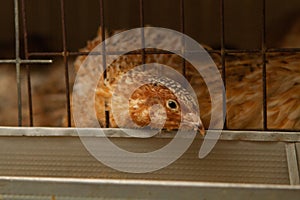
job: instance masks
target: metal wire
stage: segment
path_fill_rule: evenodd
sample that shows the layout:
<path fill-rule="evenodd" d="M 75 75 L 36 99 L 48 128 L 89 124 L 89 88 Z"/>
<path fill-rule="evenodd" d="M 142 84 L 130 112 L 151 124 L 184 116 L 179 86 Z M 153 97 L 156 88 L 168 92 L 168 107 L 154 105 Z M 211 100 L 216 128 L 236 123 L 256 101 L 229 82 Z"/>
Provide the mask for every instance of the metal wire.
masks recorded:
<path fill-rule="evenodd" d="M 225 59 L 226 55 L 225 44 L 225 28 L 224 11 L 224 0 L 220 0 L 220 31 L 221 35 L 220 36 L 221 52 L 221 56 L 222 74 L 223 82 L 225 90 L 226 91 L 226 63 Z M 223 97 L 223 116 L 225 116 L 224 121 L 224 129 L 227 129 L 227 125 L 226 108 L 226 93 L 225 93 Z"/>
<path fill-rule="evenodd" d="M 68 57 L 66 33 L 65 13 L 65 5 L 64 0 L 62 0 L 60 1 L 61 9 L 61 20 L 62 32 L 63 50 L 63 54 L 65 70 L 65 77 L 66 95 L 67 114 L 67 119 L 68 127 L 71 127 L 71 118 L 70 103 L 70 99 L 69 82 L 69 78 L 68 61 Z"/>
<path fill-rule="evenodd" d="M 18 0 L 14 0 L 14 4 L 15 22 L 15 51 L 16 75 L 17 85 L 18 103 L 18 125 L 21 126 L 22 126 L 22 97 L 21 84 L 20 65 L 20 47 L 19 28 L 19 15 L 18 4 Z"/>
<path fill-rule="evenodd" d="M 266 67 L 266 27 L 266 4 L 265 0 L 263 0 L 262 3 L 262 16 L 261 39 L 261 50 L 263 67 L 262 68 L 262 72 L 263 90 L 263 130 L 267 130 L 268 129 L 267 124 L 267 92 Z"/>
<path fill-rule="evenodd" d="M 26 65 L 27 78 L 28 98 L 29 116 L 29 126 L 33 126 L 33 115 L 32 98 L 31 82 L 30 67 L 29 65 Z M 22 25 L 24 30 L 23 33 L 24 41 L 24 45 L 25 59 L 29 59 L 28 50 L 28 45 L 27 28 L 26 21 L 25 8 L 25 4 L 24 0 L 22 0 L 21 3 L 22 21 Z"/>
<path fill-rule="evenodd" d="M 34 64 L 38 63 L 43 64 L 47 64 L 52 63 L 52 60 L 48 59 L 50 60 L 43 60 L 39 59 L 31 60 L 24 59 L 24 60 L 21 59 L 17 62 L 20 64 Z M 2 59 L 4 60 L 0 60 L 0 64 L 14 64 L 16 63 L 16 59 Z"/>
<path fill-rule="evenodd" d="M 144 27 L 144 0 L 139 0 L 139 13 L 140 27 L 143 27 Z M 142 60 L 142 64 L 145 64 L 145 40 L 144 29 L 142 28 L 141 31 L 141 45 L 142 43 L 141 52 Z"/>
<path fill-rule="evenodd" d="M 104 80 L 107 76 L 107 72 L 106 67 L 107 67 L 106 58 L 107 52 L 106 54 L 106 49 L 105 36 L 106 38 L 105 31 L 105 23 L 104 16 L 105 18 L 104 9 L 104 2 L 103 0 L 99 0 L 100 10 L 100 24 L 101 30 L 102 54 L 103 65 L 103 69 L 105 69 L 103 73 Z M 110 115 L 109 111 L 105 109 L 105 126 L 107 129 L 110 125 Z"/>
<path fill-rule="evenodd" d="M 184 8 L 184 0 L 180 0 L 180 25 L 181 33 L 184 34 L 185 34 L 185 20 L 184 15 L 185 17 Z M 184 58 L 182 58 L 182 70 L 183 76 L 186 76 L 186 62 Z M 186 51 L 185 48 L 185 39 L 186 38 L 182 37 L 183 54 L 184 56 Z"/>
<path fill-rule="evenodd" d="M 242 54 L 257 53 L 261 53 L 261 49 L 228 49 L 224 48 L 223 51 L 225 55 L 232 54 L 239 54 L 244 53 Z M 300 48 L 271 48 L 267 49 L 266 47 L 266 54 L 271 53 L 280 53 L 284 52 L 289 53 L 300 53 Z M 61 52 L 30 52 L 29 55 L 32 56 L 46 57 L 51 56 L 61 56 Z M 145 49 L 144 53 L 147 55 L 148 54 L 169 54 L 180 53 L 180 50 L 175 50 L 172 52 L 161 50 L 158 49 L 154 50 Z M 106 51 L 105 54 L 108 55 L 134 55 L 141 54 L 140 51 L 124 52 L 126 51 Z M 98 52 L 94 51 L 92 52 L 68 52 L 69 56 L 92 55 L 102 55 L 102 52 Z M 208 49 L 210 50 L 205 50 L 209 53 L 216 53 L 221 55 L 221 50 L 215 49 Z M 193 53 L 193 51 L 185 50 L 187 54 L 188 53 Z M 14 59 L 9 62 L 14 63 Z M 0 64 L 2 60 L 0 60 Z"/>

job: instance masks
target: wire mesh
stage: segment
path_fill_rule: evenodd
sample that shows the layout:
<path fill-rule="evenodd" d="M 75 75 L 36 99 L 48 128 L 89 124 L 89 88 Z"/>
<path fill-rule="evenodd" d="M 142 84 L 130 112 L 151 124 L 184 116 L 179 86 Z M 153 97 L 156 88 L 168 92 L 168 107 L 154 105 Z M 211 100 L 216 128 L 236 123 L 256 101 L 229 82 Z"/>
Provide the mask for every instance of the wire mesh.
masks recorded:
<path fill-rule="evenodd" d="M 35 51 L 29 51 L 28 45 L 27 14 L 25 6 L 27 2 L 25 0 L 21 0 L 21 11 L 19 12 L 19 0 L 14 0 L 15 22 L 15 58 L 8 60 L 0 59 L 0 63 L 14 63 L 16 66 L 16 76 L 18 92 L 18 125 L 22 127 L 22 119 L 23 115 L 22 110 L 22 101 L 20 75 L 20 67 L 24 65 L 26 69 L 26 75 L 28 92 L 28 105 L 29 125 L 34 127 L 34 118 L 33 109 L 34 105 L 32 99 L 31 76 L 31 65 L 35 63 L 50 63 L 52 60 L 40 59 L 31 60 L 32 57 L 47 58 L 53 56 L 63 58 L 65 74 L 65 98 L 67 121 L 67 126 L 71 126 L 71 116 L 70 91 L 70 85 L 68 61 L 70 56 L 88 55 L 90 52 L 71 51 L 68 47 L 67 40 L 68 35 L 67 30 L 67 22 L 65 18 L 66 13 L 65 0 L 60 0 L 60 14 L 62 45 L 62 51 L 43 52 Z M 267 106 L 268 105 L 267 98 L 268 91 L 267 90 L 267 57 L 268 53 L 275 53 L 279 52 L 294 53 L 300 52 L 300 48 L 268 48 L 267 44 L 266 23 L 266 15 L 267 9 L 266 0 L 261 0 L 261 25 L 260 29 L 261 35 L 260 48 L 256 49 L 233 49 L 227 48 L 225 38 L 225 30 L 226 26 L 225 15 L 226 12 L 225 7 L 226 0 L 219 0 L 220 24 L 219 29 L 220 27 L 220 48 L 218 49 L 206 50 L 210 53 L 216 53 L 221 56 L 222 76 L 225 87 L 226 89 L 226 78 L 227 74 L 226 69 L 226 57 L 230 54 L 242 53 L 247 54 L 259 53 L 261 55 L 262 65 L 262 110 L 263 130 L 276 131 L 295 131 L 288 129 L 276 129 L 268 127 Z M 142 63 L 145 63 L 145 56 L 148 54 L 169 54 L 171 53 L 161 50 L 154 50 L 144 49 L 145 43 L 144 33 L 141 32 L 143 45 L 140 51 L 131 52 L 127 54 L 140 54 L 142 57 Z M 186 16 L 185 7 L 186 1 L 182 0 L 179 0 L 179 16 L 180 32 L 185 33 L 185 14 Z M 139 12 L 139 27 L 145 27 L 145 9 L 144 0 L 137 1 Z M 102 30 L 106 30 L 105 19 L 105 0 L 99 0 L 100 26 Z M 20 34 L 19 16 L 20 12 L 22 19 L 22 36 L 24 40 L 24 53 L 25 59 L 20 59 Z M 106 66 L 106 55 L 123 53 L 121 52 L 107 52 L 104 44 L 102 51 L 103 53 L 99 52 L 103 56 L 104 66 Z M 109 112 L 106 110 L 106 127 L 109 127 Z M 185 76 L 186 70 L 186 63 L 183 58 L 182 71 Z M 102 31 L 102 42 L 106 38 L 105 31 Z M 227 129 L 227 119 L 224 128 Z M 93 52 L 93 54 L 97 54 L 98 52 Z M 104 72 L 104 77 L 106 76 L 106 72 Z"/>
<path fill-rule="evenodd" d="M 22 100 L 21 79 L 20 70 L 21 64 L 38 63 L 50 63 L 53 61 L 49 60 L 32 60 L 26 59 L 24 60 L 20 58 L 20 36 L 19 15 L 19 4 L 18 0 L 14 0 L 14 14 L 15 34 L 15 59 L 7 60 L 0 60 L 0 64 L 3 63 L 14 63 L 16 67 L 16 77 L 17 87 L 18 107 L 18 125 L 22 127 L 22 115 L 23 117 L 22 110 Z M 31 109 L 32 105 L 31 100 L 30 83 L 30 79 L 29 68 L 28 70 L 28 75 L 29 101 L 29 106 Z M 31 120 L 31 124 L 32 122 L 32 112 L 29 113 Z M 26 41 L 24 45 L 27 45 Z M 26 37 L 26 32 L 24 34 Z"/>

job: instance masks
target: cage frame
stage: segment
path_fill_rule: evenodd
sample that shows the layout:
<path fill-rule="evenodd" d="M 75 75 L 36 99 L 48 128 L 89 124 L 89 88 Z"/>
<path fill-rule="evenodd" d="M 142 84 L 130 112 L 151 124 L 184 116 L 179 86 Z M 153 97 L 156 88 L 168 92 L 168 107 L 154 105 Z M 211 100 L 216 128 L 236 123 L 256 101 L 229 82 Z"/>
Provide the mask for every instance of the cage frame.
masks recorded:
<path fill-rule="evenodd" d="M 287 145 L 285 147 L 290 183 L 290 185 L 239 184 L 219 183 L 182 182 L 178 181 L 128 180 L 100 180 L 41 177 L 10 177 L 0 176 L 1 193 L 7 195 L 45 195 L 55 199 L 55 196 L 65 196 L 84 195 L 88 190 L 92 192 L 95 197 L 103 196 L 116 197 L 113 191 L 121 188 L 119 195 L 130 198 L 132 194 L 127 191 L 128 189 L 138 196 L 151 199 L 153 197 L 163 197 L 166 193 L 177 199 L 184 194 L 190 195 L 191 199 L 195 197 L 191 195 L 201 194 L 202 197 L 209 196 L 221 196 L 225 199 L 238 198 L 253 195 L 260 199 L 281 199 L 282 196 L 296 199 L 300 195 L 299 166 L 299 158 L 297 154 L 297 147 L 300 143 L 300 135 L 299 130 L 268 129 L 267 124 L 267 115 L 266 58 L 267 53 L 283 52 L 300 53 L 300 48 L 268 48 L 266 44 L 266 0 L 262 0 L 262 8 L 261 17 L 262 21 L 261 32 L 261 49 L 244 49 L 234 50 L 226 48 L 225 35 L 224 4 L 226 0 L 220 0 L 220 24 L 221 36 L 220 40 L 221 48 L 218 50 L 208 50 L 209 53 L 218 53 L 221 55 L 222 71 L 222 77 L 226 88 L 226 65 L 225 60 L 227 55 L 231 53 L 260 53 L 263 63 L 262 71 L 263 89 L 263 130 L 228 130 L 225 123 L 225 129 L 222 133 L 220 140 L 238 141 L 283 142 Z M 30 64 L 38 63 L 43 64 L 51 63 L 53 60 L 43 59 L 43 57 L 52 56 L 59 56 L 64 58 L 66 93 L 66 102 L 68 121 L 68 127 L 71 127 L 71 117 L 69 84 L 68 59 L 69 56 L 87 55 L 90 52 L 74 52 L 68 51 L 65 17 L 65 7 L 64 0 L 60 0 L 63 52 L 28 52 L 28 36 L 26 22 L 25 0 L 21 0 L 21 8 L 25 55 L 25 59 L 20 59 L 19 0 L 14 0 L 15 22 L 15 46 L 16 50 L 14 59 L 0 59 L 0 64 L 9 63 L 16 65 L 16 76 L 18 92 L 18 125 L 21 127 L 0 127 L 0 137 L 9 137 L 14 138 L 26 136 L 27 137 L 77 137 L 76 128 L 50 128 L 34 127 L 33 119 L 30 76 Z M 28 100 L 29 104 L 30 127 L 22 127 L 22 108 L 20 74 L 20 68 L 23 64 L 26 68 L 27 72 Z M 180 0 L 180 31 L 185 34 L 184 11 L 184 0 Z M 140 26 L 144 28 L 144 0 L 139 0 L 139 16 Z M 104 14 L 104 0 L 99 0 L 100 4 L 100 27 L 105 31 Z M 132 54 L 142 54 L 143 63 L 145 63 L 145 54 L 158 53 L 169 53 L 164 51 L 158 52 L 154 52 L 142 49 L 140 52 L 132 52 Z M 125 137 L 120 130 L 107 128 L 103 130 L 110 135 L 116 134 L 120 137 Z M 104 44 L 102 54 L 105 66 L 106 54 L 121 52 L 106 52 Z M 87 134 L 93 134 L 97 130 L 88 128 L 84 130 Z M 171 138 L 173 133 L 166 133 L 157 137 Z M 106 111 L 107 127 L 109 126 L 109 113 Z M 145 44 L 144 34 L 142 31 L 142 44 Z M 185 62 L 183 62 L 183 74 L 185 74 Z M 102 34 L 103 42 L 105 37 L 105 33 L 103 30 Z M 42 57 L 39 59 L 29 59 L 32 57 Z M 154 193 L 145 192 L 146 189 Z M 49 193 L 45 188 L 50 189 Z"/>

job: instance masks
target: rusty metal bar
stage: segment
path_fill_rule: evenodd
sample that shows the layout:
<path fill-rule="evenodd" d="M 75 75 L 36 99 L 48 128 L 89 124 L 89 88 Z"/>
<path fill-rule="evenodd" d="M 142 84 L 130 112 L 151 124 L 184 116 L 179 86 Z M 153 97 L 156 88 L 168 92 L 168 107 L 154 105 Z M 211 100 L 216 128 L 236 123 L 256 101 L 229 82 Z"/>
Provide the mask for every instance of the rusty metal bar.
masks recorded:
<path fill-rule="evenodd" d="M 60 1 L 61 9 L 61 22 L 62 30 L 63 54 L 65 70 L 65 76 L 66 94 L 66 99 L 67 111 L 67 115 L 68 127 L 72 126 L 71 125 L 71 118 L 70 103 L 70 99 L 69 82 L 69 78 L 68 61 L 68 57 L 66 33 L 65 13 L 65 4 L 64 0 L 62 0 Z"/>
<path fill-rule="evenodd" d="M 144 0 L 139 0 L 139 11 L 140 27 L 142 28 L 141 31 L 141 37 L 142 47 L 141 47 L 142 49 L 140 54 L 142 55 L 142 64 L 145 64 L 145 41 L 144 28 L 143 30 L 144 26 Z"/>
<path fill-rule="evenodd" d="M 246 54 L 251 53 L 260 53 L 261 51 L 261 49 L 224 49 L 224 53 L 227 54 L 243 53 L 248 53 Z"/>
<path fill-rule="evenodd" d="M 260 53 L 262 49 L 224 49 L 224 52 L 227 56 L 227 54 L 254 53 Z M 266 54 L 271 53 L 280 53 L 284 52 L 289 53 L 289 52 L 296 53 L 300 53 L 300 48 L 273 48 L 271 49 L 266 49 Z M 63 56 L 61 52 L 30 52 L 29 55 L 32 56 Z M 122 55 L 124 54 L 129 55 L 133 55 L 140 54 L 140 51 L 124 52 L 126 51 L 106 51 L 106 55 Z M 69 56 L 94 55 L 100 55 L 103 53 L 94 51 L 92 52 L 69 52 Z M 177 51 L 171 52 L 166 51 L 162 50 L 152 50 L 146 49 L 144 54 L 172 54 L 177 53 Z M 221 50 L 205 50 L 209 53 L 217 53 L 221 54 Z M 191 53 L 194 51 L 185 50 L 187 51 L 185 52 Z M 2 60 L 0 60 L 0 63 L 3 63 Z M 15 63 L 14 60 L 10 63 Z"/>
<path fill-rule="evenodd" d="M 273 52 L 271 53 L 275 52 L 273 53 L 284 52 L 298 53 L 300 52 L 300 48 L 273 48 L 267 49 L 266 47 L 266 52 Z"/>
<path fill-rule="evenodd" d="M 185 19 L 184 6 L 184 0 L 180 0 L 180 30 L 182 34 L 185 34 L 185 21 L 184 23 Z M 183 76 L 186 76 L 186 62 L 184 58 L 182 58 L 182 70 Z M 186 38 L 182 37 L 183 55 L 185 54 L 185 39 Z"/>
<path fill-rule="evenodd" d="M 61 52 L 29 52 L 30 56 L 40 56 L 44 57 L 49 56 L 63 56 Z M 106 51 L 106 55 L 136 55 L 141 54 L 141 51 L 137 50 L 138 51 L 125 52 L 127 51 Z M 144 53 L 147 54 L 169 54 L 180 53 L 181 51 L 174 50 L 174 52 L 164 51 L 166 50 L 161 50 L 157 49 L 157 50 L 146 49 Z M 68 55 L 71 56 L 93 55 L 100 55 L 103 53 L 101 52 L 94 51 L 90 52 L 69 52 Z M 208 53 L 220 53 L 220 51 L 218 50 L 207 50 Z M 186 50 L 187 53 L 193 53 L 193 51 L 190 51 Z M 196 52 L 194 53 L 198 53 L 200 52 Z"/>
<path fill-rule="evenodd" d="M 107 67 L 106 58 L 106 48 L 105 37 L 106 39 L 105 30 L 105 23 L 104 16 L 105 18 L 104 9 L 104 0 L 100 0 L 99 2 L 100 8 L 100 22 L 102 43 L 102 54 L 101 52 L 103 63 L 103 70 L 104 68 L 103 74 L 104 80 L 107 76 L 107 72 L 106 67 Z M 107 129 L 110 125 L 110 115 L 109 111 L 105 109 L 105 126 Z"/>
<path fill-rule="evenodd" d="M 267 82 L 266 75 L 267 77 L 266 70 L 266 48 L 267 50 L 266 45 L 266 1 L 264 0 L 262 2 L 262 16 L 261 38 L 261 50 L 263 66 L 262 69 L 263 87 L 263 130 L 267 130 L 268 129 L 267 126 Z"/>
<path fill-rule="evenodd" d="M 220 43 L 221 47 L 220 52 L 221 50 L 221 56 L 222 74 L 223 82 L 225 90 L 226 91 L 226 61 L 225 62 L 226 57 L 225 44 L 225 32 L 224 7 L 224 0 L 220 0 Z M 224 129 L 227 129 L 227 124 L 226 107 L 226 92 L 225 93 L 223 97 L 223 104 L 224 102 L 223 108 L 224 106 L 223 112 L 224 110 L 223 116 L 225 116 L 224 121 Z"/>
<path fill-rule="evenodd" d="M 26 65 L 27 79 L 28 98 L 29 116 L 29 125 L 32 126 L 33 126 L 33 112 L 32 97 L 31 80 L 30 66 L 28 65 Z M 24 45 L 25 59 L 29 60 L 28 49 L 28 37 L 27 30 L 26 15 L 25 4 L 24 0 L 22 0 L 21 3 L 22 19 L 23 33 L 24 41 Z"/>
<path fill-rule="evenodd" d="M 224 49 L 224 51 L 225 55 L 232 54 L 239 54 L 241 53 L 245 54 L 252 53 L 260 53 L 262 49 Z M 271 53 L 276 53 L 287 52 L 287 53 L 291 52 L 296 53 L 300 53 L 300 48 L 275 48 L 277 49 L 271 48 L 273 49 L 266 49 L 266 54 Z M 49 56 L 62 56 L 64 55 L 60 52 L 30 52 L 29 55 L 32 56 L 40 56 L 44 57 Z M 106 55 L 124 55 L 122 54 L 130 55 L 134 55 L 141 54 L 141 52 L 139 51 L 126 52 L 124 51 L 106 51 Z M 146 49 L 145 52 L 146 56 L 148 54 L 169 54 L 180 53 L 180 51 L 169 52 L 167 51 L 157 49 L 157 50 Z M 71 56 L 92 55 L 100 55 L 103 53 L 101 52 L 96 52 L 92 51 L 94 52 L 69 52 L 68 55 Z M 216 53 L 221 54 L 221 50 L 205 50 L 209 53 Z M 187 53 L 193 53 L 193 51 L 186 50 Z M 15 63 L 13 59 L 10 63 Z M 3 63 L 2 60 L 0 60 L 0 63 Z"/>
<path fill-rule="evenodd" d="M 103 45 L 102 46 L 102 51 L 101 55 L 102 53 L 103 65 L 104 69 L 105 69 L 103 73 L 104 77 L 105 79 L 107 75 L 106 66 L 107 68 L 106 63 L 106 51 L 105 36 L 106 38 L 105 33 L 105 25 L 104 16 L 105 18 L 104 11 L 104 1 L 102 0 L 100 0 L 100 19 L 101 35 L 102 41 L 101 41 Z"/>
<path fill-rule="evenodd" d="M 29 52 L 29 56 L 39 56 L 43 57 L 54 56 L 64 56 L 62 52 Z"/>

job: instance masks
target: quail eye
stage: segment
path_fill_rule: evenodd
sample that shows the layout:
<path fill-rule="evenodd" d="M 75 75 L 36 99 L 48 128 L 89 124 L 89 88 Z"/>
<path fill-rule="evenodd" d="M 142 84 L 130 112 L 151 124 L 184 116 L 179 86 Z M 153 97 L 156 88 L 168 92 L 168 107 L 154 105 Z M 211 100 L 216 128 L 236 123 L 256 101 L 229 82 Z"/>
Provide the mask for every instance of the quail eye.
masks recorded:
<path fill-rule="evenodd" d="M 167 103 L 167 107 L 172 110 L 177 110 L 178 106 L 177 102 L 173 100 L 168 100 Z"/>

